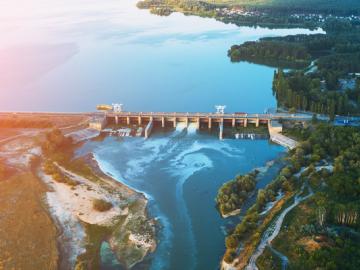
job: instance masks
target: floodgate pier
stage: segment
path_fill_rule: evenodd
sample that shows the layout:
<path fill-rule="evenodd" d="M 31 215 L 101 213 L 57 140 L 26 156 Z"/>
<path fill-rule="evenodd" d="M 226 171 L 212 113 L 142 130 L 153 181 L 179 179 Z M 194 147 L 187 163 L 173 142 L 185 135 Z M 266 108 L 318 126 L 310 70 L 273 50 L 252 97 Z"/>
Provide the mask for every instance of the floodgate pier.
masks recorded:
<path fill-rule="evenodd" d="M 296 146 L 296 142 L 288 138 L 281 134 L 282 126 L 279 121 L 282 120 L 307 121 L 312 119 L 312 115 L 299 114 L 277 113 L 272 114 L 268 113 L 259 114 L 247 113 L 225 113 L 221 109 L 214 113 L 173 112 L 130 112 L 118 110 L 108 110 L 99 115 L 90 123 L 90 127 L 98 129 L 103 129 L 107 126 L 127 126 L 136 125 L 144 127 L 143 134 L 144 138 L 149 138 L 152 131 L 153 127 L 159 127 L 164 128 L 169 127 L 176 128 L 178 123 L 182 123 L 186 126 L 191 124 L 198 129 L 217 129 L 219 139 L 224 139 L 224 128 L 228 127 L 231 128 L 243 127 L 245 128 L 251 126 L 256 128 L 261 127 L 267 127 L 271 140 L 292 149 Z"/>

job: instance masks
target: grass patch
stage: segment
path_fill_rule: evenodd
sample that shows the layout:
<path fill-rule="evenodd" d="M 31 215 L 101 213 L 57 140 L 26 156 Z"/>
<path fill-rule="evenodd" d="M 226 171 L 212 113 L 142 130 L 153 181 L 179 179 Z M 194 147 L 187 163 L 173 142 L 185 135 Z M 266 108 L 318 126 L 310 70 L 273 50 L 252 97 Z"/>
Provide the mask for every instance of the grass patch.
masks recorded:
<path fill-rule="evenodd" d="M 46 192 L 46 188 L 42 182 L 30 172 L 13 174 L 8 180 L 1 181 L 0 196 L 0 211 L 1 215 L 0 222 L 0 269 L 26 269 L 30 270 L 45 269 L 53 270 L 58 268 L 58 253 L 56 240 L 57 236 L 57 229 L 47 211 L 43 201 Z"/>
<path fill-rule="evenodd" d="M 281 269 L 281 261 L 278 256 L 277 256 L 271 251 L 269 247 L 266 247 L 263 253 L 258 259 L 256 263 L 257 267 L 261 270 L 276 270 Z"/>
<path fill-rule="evenodd" d="M 312 224 L 316 223 L 316 217 L 313 211 L 315 204 L 311 198 L 306 201 L 300 204 L 295 208 L 287 214 L 287 215 L 284 219 L 283 226 L 280 232 L 277 237 L 273 242 L 274 248 L 278 250 L 289 258 L 290 261 L 296 261 L 300 251 L 304 249 L 303 245 L 299 244 L 299 240 L 309 234 L 312 234 L 314 229 Z"/>
<path fill-rule="evenodd" d="M 101 258 L 100 254 L 101 244 L 109 235 L 111 232 L 111 228 L 102 226 L 95 225 L 91 224 L 83 223 L 85 229 L 86 235 L 86 247 L 85 245 L 86 250 L 84 254 L 79 255 L 76 262 L 75 270 L 99 269 L 100 269 Z"/>
<path fill-rule="evenodd" d="M 78 185 L 80 183 L 74 180 L 69 177 L 58 168 L 59 167 L 55 165 L 53 161 L 47 160 L 44 165 L 44 170 L 46 174 L 51 175 L 54 180 L 59 183 L 64 183 L 72 187 L 74 187 Z"/>

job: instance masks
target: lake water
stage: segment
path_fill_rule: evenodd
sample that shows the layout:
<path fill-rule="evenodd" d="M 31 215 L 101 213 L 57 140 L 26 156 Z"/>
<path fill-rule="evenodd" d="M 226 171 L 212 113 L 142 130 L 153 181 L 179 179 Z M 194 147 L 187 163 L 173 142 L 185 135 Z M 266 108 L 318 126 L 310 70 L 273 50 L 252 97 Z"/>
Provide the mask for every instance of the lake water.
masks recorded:
<path fill-rule="evenodd" d="M 213 111 L 214 104 L 226 104 L 228 111 L 262 112 L 266 108 L 275 106 L 275 101 L 272 96 L 271 83 L 274 69 L 246 63 L 232 64 L 227 57 L 227 51 L 231 45 L 265 36 L 281 35 L 311 32 L 309 30 L 299 29 L 270 30 L 261 28 L 238 27 L 221 23 L 211 19 L 176 14 L 166 17 L 151 15 L 148 11 L 135 8 L 136 0 L 61 0 L 57 1 L 39 0 L 1 0 L 0 5 L 0 101 L 0 111 L 93 111 L 98 103 L 123 103 L 128 111 Z"/>
<path fill-rule="evenodd" d="M 210 19 L 174 14 L 168 17 L 160 17 L 136 8 L 136 0 L 63 0 L 59 1 L 37 0 L 2 0 L 0 4 L 0 111 L 93 111 L 96 104 L 120 102 L 130 111 L 214 111 L 214 104 L 226 104 L 229 111 L 261 112 L 276 105 L 271 90 L 274 69 L 247 63 L 231 63 L 227 57 L 227 51 L 232 45 L 266 36 L 274 36 L 311 32 L 304 29 L 272 29 L 239 27 Z M 265 140 L 219 140 L 214 136 L 207 134 L 198 134 L 193 126 L 187 128 L 179 124 L 175 131 L 154 134 L 147 140 L 140 138 L 127 138 L 120 141 L 110 137 L 102 142 L 89 142 L 81 150 L 94 152 L 102 168 L 119 180 L 149 196 L 149 213 L 159 219 L 163 227 L 159 236 L 160 243 L 151 261 L 151 269 L 189 270 L 194 269 L 208 270 L 217 269 L 224 250 L 224 227 L 226 223 L 216 211 L 214 199 L 219 186 L 239 173 L 246 173 L 256 167 L 263 167 L 267 162 L 276 158 L 284 151 L 282 147 L 270 144 Z M 104 244 L 103 248 L 108 254 L 108 247 Z M 272 177 L 267 174 L 267 181 Z"/>

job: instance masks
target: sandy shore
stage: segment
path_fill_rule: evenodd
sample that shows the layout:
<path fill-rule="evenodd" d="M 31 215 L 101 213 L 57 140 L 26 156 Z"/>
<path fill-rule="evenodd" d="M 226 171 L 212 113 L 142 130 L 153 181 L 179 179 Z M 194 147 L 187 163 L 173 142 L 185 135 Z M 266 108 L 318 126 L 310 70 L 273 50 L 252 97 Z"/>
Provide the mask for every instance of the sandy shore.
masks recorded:
<path fill-rule="evenodd" d="M 55 181 L 52 176 L 45 173 L 44 166 L 39 171 L 39 176 L 42 180 L 52 190 L 47 193 L 46 199 L 52 216 L 61 227 L 62 231 L 61 240 L 63 248 L 68 264 L 72 267 L 78 265 L 79 257 L 83 257 L 88 252 L 85 247 L 89 244 L 89 236 L 87 230 L 89 225 L 100 227 L 106 232 L 105 237 L 111 248 L 121 264 L 129 270 L 144 259 L 148 254 L 153 252 L 156 248 L 155 233 L 155 221 L 148 218 L 147 211 L 147 200 L 144 195 L 137 192 L 109 176 L 104 173 L 100 168 L 92 154 L 81 158 L 91 169 L 93 174 L 91 179 L 69 170 L 54 162 L 54 166 L 56 166 L 61 173 L 77 183 L 75 186 Z M 101 211 L 94 209 L 94 200 L 101 200 L 109 202 L 112 206 L 109 210 Z"/>

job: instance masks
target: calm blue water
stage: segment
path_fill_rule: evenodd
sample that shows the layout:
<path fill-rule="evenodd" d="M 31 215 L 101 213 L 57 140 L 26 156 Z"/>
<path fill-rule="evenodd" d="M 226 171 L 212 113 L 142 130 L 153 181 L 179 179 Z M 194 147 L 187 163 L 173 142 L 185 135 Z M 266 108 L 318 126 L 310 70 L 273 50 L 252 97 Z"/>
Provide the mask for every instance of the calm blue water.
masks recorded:
<path fill-rule="evenodd" d="M 97 103 L 125 103 L 125 109 L 132 111 L 213 111 L 214 104 L 226 104 L 229 111 L 263 112 L 266 108 L 276 106 L 271 90 L 271 83 L 274 69 L 246 63 L 232 64 L 226 56 L 231 45 L 265 36 L 305 33 L 311 32 L 303 29 L 270 30 L 261 28 L 238 27 L 221 23 L 214 20 L 179 14 L 163 17 L 152 15 L 147 11 L 135 8 L 136 0 L 63 0 L 59 1 L 37 0 L 2 0 L 0 4 L 0 30 L 2 34 L 0 38 L 0 110 L 41 111 L 93 111 Z"/>
<path fill-rule="evenodd" d="M 122 140 L 111 137 L 102 142 L 89 142 L 84 146 L 83 151 L 93 151 L 102 169 L 119 180 L 141 192 L 145 193 L 149 199 L 149 208 L 151 216 L 158 217 L 163 227 L 160 232 L 158 249 L 152 257 L 151 269 L 169 269 L 173 270 L 194 269 L 205 270 L 218 269 L 219 263 L 224 252 L 225 225 L 229 222 L 222 219 L 215 208 L 215 198 L 218 188 L 226 181 L 232 179 L 237 173 L 245 173 L 257 167 L 264 167 L 267 162 L 280 156 L 284 149 L 265 140 L 252 141 L 248 140 L 228 140 L 220 141 L 214 136 L 197 133 L 194 127 L 186 128 L 180 124 L 175 131 L 164 133 L 155 133 L 147 141 L 143 138 L 126 138 Z"/>

